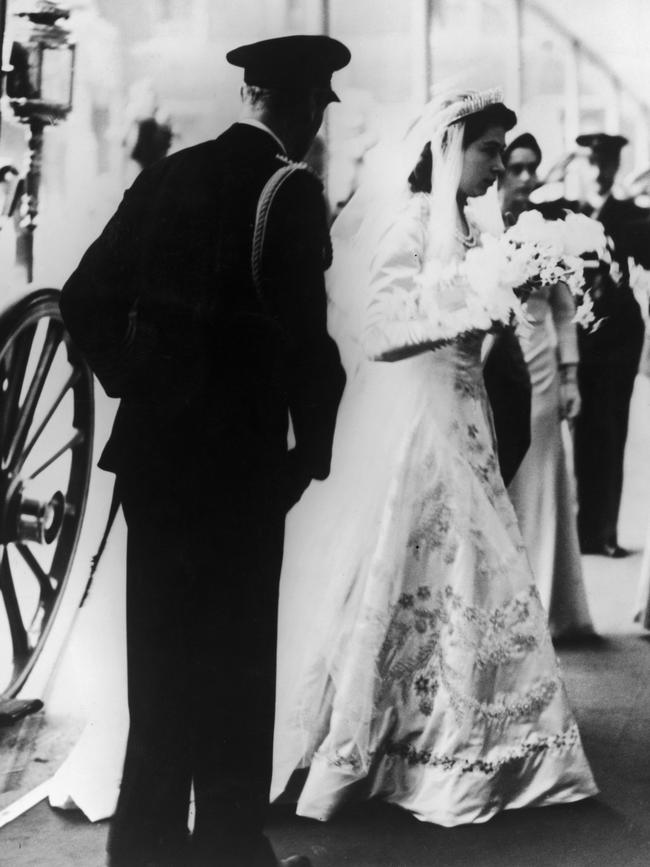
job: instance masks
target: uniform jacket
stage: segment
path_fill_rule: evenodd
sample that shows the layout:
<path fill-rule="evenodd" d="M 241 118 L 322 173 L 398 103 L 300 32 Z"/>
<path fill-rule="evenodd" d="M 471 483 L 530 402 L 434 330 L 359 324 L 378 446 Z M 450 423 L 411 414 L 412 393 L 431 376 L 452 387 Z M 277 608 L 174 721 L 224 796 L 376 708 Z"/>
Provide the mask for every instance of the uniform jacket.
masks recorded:
<path fill-rule="evenodd" d="M 616 283 L 607 273 L 597 276 L 592 291 L 596 318 L 603 318 L 602 327 L 593 333 L 580 333 L 580 350 L 583 361 L 589 363 L 629 363 L 636 366 L 639 360 L 644 330 L 641 312 L 629 284 L 628 257 L 632 258 L 645 267 L 650 267 L 650 212 L 637 206 L 632 200 L 615 198 L 611 194 L 605 201 L 596 217 L 602 224 L 606 234 L 613 243 L 612 255 L 620 270 L 620 279 Z"/>
<path fill-rule="evenodd" d="M 281 189 L 271 211 L 263 261 L 264 297 L 260 301 L 251 277 L 251 247 L 256 208 L 263 185 L 282 164 L 277 143 L 266 131 L 237 123 L 215 140 L 178 152 L 141 173 L 99 238 L 91 246 L 62 290 L 61 311 L 72 338 L 79 345 L 109 395 L 121 398 L 116 420 L 100 465 L 126 477 L 144 473 L 164 474 L 174 481 L 188 475 L 216 486 L 267 483 L 281 485 L 287 506 L 296 499 L 311 478 L 325 478 L 329 469 L 334 422 L 344 380 L 335 345 L 327 334 L 324 277 L 330 250 L 321 183 L 306 170 L 295 171 Z M 297 446 L 288 455 L 287 430 L 290 412 Z"/>

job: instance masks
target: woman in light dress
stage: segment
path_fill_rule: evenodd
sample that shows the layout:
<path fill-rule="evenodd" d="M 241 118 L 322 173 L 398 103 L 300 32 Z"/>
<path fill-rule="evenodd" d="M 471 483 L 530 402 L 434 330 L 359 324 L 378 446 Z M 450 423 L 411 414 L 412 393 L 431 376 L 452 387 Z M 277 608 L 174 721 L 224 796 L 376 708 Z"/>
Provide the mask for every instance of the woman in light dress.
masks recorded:
<path fill-rule="evenodd" d="M 563 283 L 534 289 L 525 306 L 529 324 L 518 329 L 519 338 L 530 375 L 532 390 L 530 447 L 517 473 L 508 487 L 543 605 L 548 613 L 551 636 L 558 641 L 569 642 L 593 639 L 595 635 L 584 586 L 576 524 L 575 497 L 563 440 L 570 432 L 564 428 L 572 423 L 580 410 L 580 398 L 577 383 L 578 348 L 576 326 L 573 321 L 575 306 L 568 287 Z M 525 133 L 512 140 L 504 154 L 505 171 L 498 186 L 502 211 L 507 222 L 516 221 L 521 213 L 533 207 L 528 198 L 537 185 L 537 169 L 541 160 L 541 149 L 532 134 Z M 560 218 L 561 209 L 550 210 L 547 204 L 544 214 L 550 218 Z"/>
<path fill-rule="evenodd" d="M 357 193 L 334 226 L 334 263 L 330 280 L 332 324 L 349 376 L 338 419 L 332 473 L 326 482 L 313 484 L 289 517 L 282 579 L 273 798 L 282 795 L 295 768 L 309 768 L 296 808 L 300 815 L 326 820 L 349 798 L 379 797 L 411 811 L 417 818 L 447 826 L 485 821 L 503 809 L 566 803 L 591 796 L 597 791 L 565 693 L 539 596 L 510 501 L 499 472 L 480 359 L 483 332 L 476 330 L 449 340 L 448 322 L 428 316 L 431 299 L 452 318 L 468 300 L 461 284 L 434 280 L 432 265 L 461 259 L 479 240 L 479 231 L 465 207 L 468 197 L 483 196 L 501 171 L 505 132 L 516 122 L 495 91 L 461 95 L 430 105 L 409 132 L 395 158 Z"/>

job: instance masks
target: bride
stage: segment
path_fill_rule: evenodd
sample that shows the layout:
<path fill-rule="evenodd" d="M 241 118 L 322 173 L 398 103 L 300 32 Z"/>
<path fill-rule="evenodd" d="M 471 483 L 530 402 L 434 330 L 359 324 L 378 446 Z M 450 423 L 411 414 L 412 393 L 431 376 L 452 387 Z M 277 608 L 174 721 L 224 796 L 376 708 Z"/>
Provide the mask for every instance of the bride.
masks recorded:
<path fill-rule="evenodd" d="M 430 104 L 405 138 L 396 157 L 355 195 L 334 226 L 334 262 L 329 287 L 333 328 L 349 377 L 338 420 L 330 479 L 312 485 L 288 519 L 282 582 L 273 799 L 282 795 L 294 770 L 309 767 L 296 809 L 299 815 L 326 820 L 349 798 L 379 797 L 408 809 L 420 819 L 447 826 L 485 821 L 502 809 L 572 802 L 597 792 L 572 716 L 515 516 L 498 469 L 480 359 L 484 330 L 464 328 L 454 334 L 452 321 L 472 321 L 463 281 L 439 279 L 440 271 L 478 243 L 479 231 L 466 206 L 468 198 L 483 196 L 501 171 L 505 135 L 517 120 L 495 91 L 463 94 Z"/>

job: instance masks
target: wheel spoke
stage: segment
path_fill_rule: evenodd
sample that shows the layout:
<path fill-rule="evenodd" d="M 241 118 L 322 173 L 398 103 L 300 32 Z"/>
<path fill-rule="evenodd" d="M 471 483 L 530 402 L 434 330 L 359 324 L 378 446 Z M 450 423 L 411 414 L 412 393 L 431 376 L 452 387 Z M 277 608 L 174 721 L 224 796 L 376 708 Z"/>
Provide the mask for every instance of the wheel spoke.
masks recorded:
<path fill-rule="evenodd" d="M 2 560 L 0 564 L 0 587 L 7 614 L 14 652 L 14 658 L 26 658 L 29 653 L 29 646 L 27 634 L 22 618 L 17 598 L 12 574 L 6 547 L 3 551 Z"/>
<path fill-rule="evenodd" d="M 13 345 L 8 351 L 3 362 L 2 376 L 7 378 L 8 386 L 2 400 L 2 415 L 0 440 L 3 455 L 8 455 L 12 436 L 15 429 L 18 412 L 18 407 L 35 332 L 37 326 L 32 326 L 17 336 Z"/>
<path fill-rule="evenodd" d="M 35 576 L 39 584 L 42 602 L 47 606 L 52 601 L 55 596 L 55 592 L 48 575 L 41 566 L 31 549 L 26 545 L 19 543 L 16 546 L 18 551 Z"/>
<path fill-rule="evenodd" d="M 76 368 L 70 375 L 30 439 L 23 449 L 21 453 L 17 455 L 14 463 L 16 472 L 20 470 L 33 448 L 67 393 L 71 389 L 75 386 L 81 376 L 81 372 Z"/>
<path fill-rule="evenodd" d="M 35 478 L 59 458 L 69 450 L 84 442 L 85 438 L 85 433 L 78 429 L 73 436 L 49 458 L 28 476 L 29 480 Z"/>
<path fill-rule="evenodd" d="M 16 461 L 16 455 L 20 453 L 24 445 L 33 420 L 35 411 L 58 347 L 60 342 L 61 329 L 58 323 L 49 321 L 44 342 L 34 375 L 29 385 L 28 391 L 16 421 L 15 431 L 14 429 L 8 456 L 11 465 Z"/>

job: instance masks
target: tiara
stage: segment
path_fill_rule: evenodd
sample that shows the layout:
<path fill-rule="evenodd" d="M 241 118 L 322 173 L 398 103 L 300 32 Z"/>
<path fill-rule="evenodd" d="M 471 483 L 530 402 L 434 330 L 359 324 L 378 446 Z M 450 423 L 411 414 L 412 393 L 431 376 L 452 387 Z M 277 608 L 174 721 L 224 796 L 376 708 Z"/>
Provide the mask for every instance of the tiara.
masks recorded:
<path fill-rule="evenodd" d="M 478 113 L 491 105 L 503 102 L 503 93 L 501 89 L 497 87 L 481 91 L 471 91 L 461 97 L 453 102 L 443 110 L 441 120 L 443 126 L 448 126 L 461 120 L 470 115 Z"/>
<path fill-rule="evenodd" d="M 406 131 L 405 138 L 416 142 L 417 154 L 422 150 L 423 142 L 442 141 L 449 126 L 483 110 L 489 106 L 502 103 L 503 96 L 501 88 L 497 87 L 481 91 L 469 90 L 464 93 L 447 89 L 438 93 L 427 103 L 422 111 L 412 122 Z"/>

